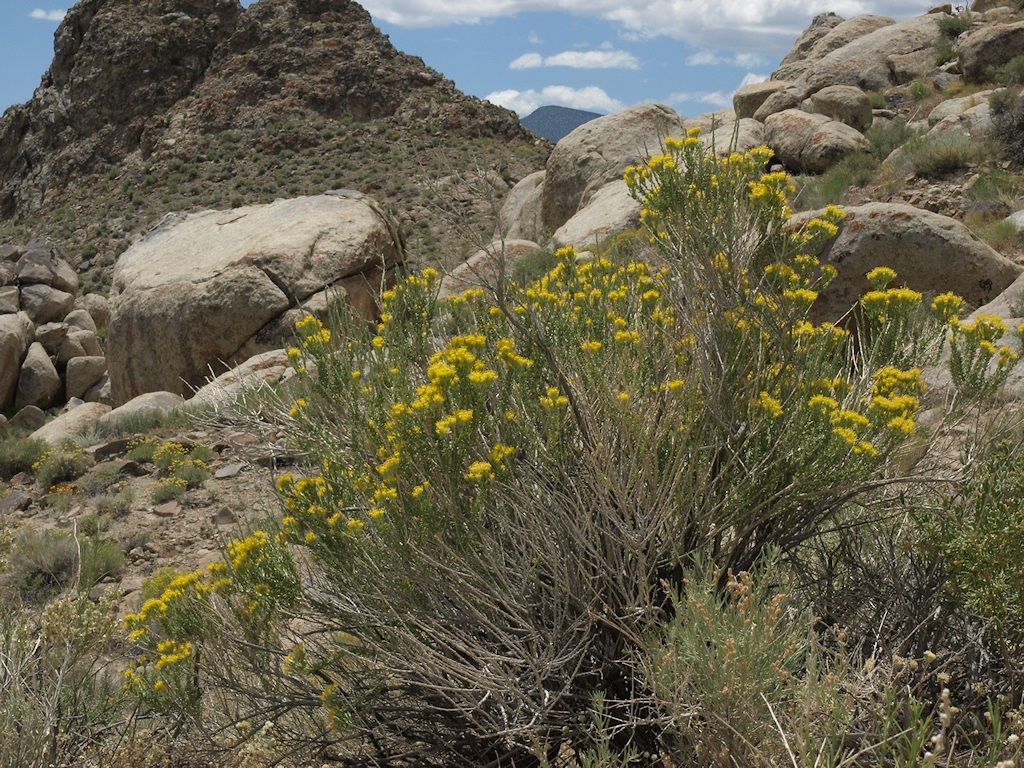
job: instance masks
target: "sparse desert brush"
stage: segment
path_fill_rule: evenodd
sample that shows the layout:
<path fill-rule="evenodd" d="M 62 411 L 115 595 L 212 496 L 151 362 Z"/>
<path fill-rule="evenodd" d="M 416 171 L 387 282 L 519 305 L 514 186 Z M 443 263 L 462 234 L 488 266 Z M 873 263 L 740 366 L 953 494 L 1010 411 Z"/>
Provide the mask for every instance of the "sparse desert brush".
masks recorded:
<path fill-rule="evenodd" d="M 6 604 L 0 614 L 0 765 L 4 768 L 50 765 L 82 765 L 114 723 L 120 722 L 124 712 L 119 683 L 104 661 L 103 652 L 116 636 L 116 604 L 110 597 L 95 601 L 72 590 L 53 600 L 37 614 Z"/>
<path fill-rule="evenodd" d="M 32 468 L 38 484 L 41 488 L 46 489 L 59 483 L 75 480 L 85 473 L 92 463 L 91 457 L 81 447 L 69 442 L 61 446 L 48 450 L 33 464 Z"/>
<path fill-rule="evenodd" d="M 729 765 L 725 752 L 695 753 L 693 730 L 677 727 L 685 712 L 701 718 L 700 743 L 755 745 L 749 765 L 784 763 L 802 732 L 805 746 L 846 737 L 832 710 L 787 711 L 797 690 L 840 699 L 854 680 L 811 665 L 815 630 L 806 621 L 811 583 L 827 598 L 839 578 L 819 556 L 843 532 L 881 529 L 917 498 L 930 444 L 917 419 L 926 393 L 920 369 L 955 339 L 957 401 L 969 405 L 998 385 L 1015 357 L 992 326 L 959 321 L 960 299 L 947 294 L 928 302 L 884 267 L 869 272 L 873 288 L 854 309 L 852 328 L 812 322 L 809 309 L 835 270 L 815 257 L 843 216 L 832 207 L 797 231 L 788 230 L 790 178 L 764 171 L 772 154 L 765 147 L 717 159 L 692 132 L 625 174 L 662 267 L 604 257 L 582 260 L 564 248 L 548 273 L 525 287 L 504 278 L 441 302 L 435 270 L 410 275 L 386 292 L 379 326 L 301 320 L 289 356 L 305 388 L 280 410 L 308 463 L 277 480 L 284 515 L 228 546 L 224 565 L 164 583 L 128 621 L 133 640 L 146 650 L 138 690 L 163 696 L 201 730 L 272 713 L 281 749 L 316 753 L 329 748 L 353 765 L 404 761 L 422 765 L 586 765 L 601 753 L 608 764 Z M 764 631 L 744 635 L 746 657 L 762 665 L 743 690 L 745 716 L 732 722 L 730 696 L 719 684 L 728 649 L 693 643 L 704 655 L 660 668 L 647 663 L 654 637 L 673 643 L 672 621 L 692 609 L 725 627 L 756 615 Z M 759 570 L 800 574 L 805 587 L 789 589 L 781 576 L 765 576 L 756 603 L 743 603 Z M 893 623 L 913 626 L 931 606 L 923 599 Z M 876 731 L 864 731 L 856 749 L 877 750 Z M 914 734 L 932 732 L 930 714 L 917 713 Z M 778 740 L 764 714 L 786 714 Z M 777 688 L 773 675 L 791 676 L 791 687 Z"/>
<path fill-rule="evenodd" d="M 40 459 L 47 449 L 46 443 L 40 439 L 18 438 L 11 438 L 0 442 L 0 479 L 8 480 L 20 472 L 31 472 L 34 464 Z"/>

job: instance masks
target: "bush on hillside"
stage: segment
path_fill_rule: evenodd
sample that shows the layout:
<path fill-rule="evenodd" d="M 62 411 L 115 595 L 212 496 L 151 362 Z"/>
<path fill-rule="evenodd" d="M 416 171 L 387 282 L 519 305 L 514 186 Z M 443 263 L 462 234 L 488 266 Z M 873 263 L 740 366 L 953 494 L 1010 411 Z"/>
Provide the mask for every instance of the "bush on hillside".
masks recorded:
<path fill-rule="evenodd" d="M 1024 101 L 1010 89 L 994 94 L 990 102 L 993 118 L 992 135 L 1004 145 L 1004 155 L 1007 159 L 1020 166 L 1024 164 Z"/>
<path fill-rule="evenodd" d="M 839 716 L 864 665 L 830 669 L 846 633 L 812 625 L 808 597 L 782 573 L 799 574 L 826 598 L 839 580 L 818 557 L 845 531 L 880 530 L 917 496 L 929 445 L 917 420 L 924 391 L 920 370 L 948 342 L 956 348 L 956 406 L 964 407 L 999 384 L 1015 358 L 993 322 L 960 323 L 960 299 L 946 293 L 928 303 L 887 269 L 875 269 L 850 329 L 811 321 L 811 305 L 835 272 L 814 255 L 836 231 L 843 212 L 833 207 L 795 232 L 787 228 L 791 187 L 785 173 L 764 173 L 771 154 L 765 147 L 720 158 L 706 154 L 693 131 L 625 175 L 661 266 L 600 256 L 582 262 L 567 248 L 547 275 L 525 287 L 502 279 L 439 302 L 436 271 L 409 276 L 385 294 L 384 313 L 375 332 L 344 322 L 345 338 L 310 316 L 297 325 L 298 344 L 288 352 L 307 390 L 283 409 L 308 466 L 278 479 L 284 517 L 227 546 L 228 563 L 149 588 L 150 597 L 127 622 L 141 653 L 131 683 L 150 705 L 182 714 L 210 733 L 249 715 L 272 719 L 281 750 L 303 750 L 353 765 L 727 765 L 744 753 L 752 766 L 785 764 L 799 735 L 807 758 L 819 744 L 841 744 L 852 731 L 863 754 L 898 752 L 913 763 L 936 728 L 953 740 L 960 721 L 925 706 L 925 693 L 900 681 L 886 699 L 852 707 L 858 731 Z M 933 606 L 922 598 L 892 623 L 913 627 Z M 979 754 L 999 755 L 1004 745 L 977 738 Z"/>

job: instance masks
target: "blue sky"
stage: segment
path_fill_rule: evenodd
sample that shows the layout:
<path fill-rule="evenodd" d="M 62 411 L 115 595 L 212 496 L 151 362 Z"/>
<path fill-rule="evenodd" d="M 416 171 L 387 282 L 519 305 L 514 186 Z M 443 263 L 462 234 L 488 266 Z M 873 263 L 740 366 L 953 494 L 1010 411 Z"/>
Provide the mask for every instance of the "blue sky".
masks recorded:
<path fill-rule="evenodd" d="M 847 18 L 861 13 L 876 13 L 902 19 L 928 11 L 938 0 L 367 0 L 363 4 L 399 50 L 422 57 L 426 63 L 453 80 L 462 91 L 510 108 L 525 116 L 541 105 L 554 104 L 604 113 L 648 101 L 667 103 L 682 115 L 693 115 L 730 105 L 732 92 L 744 83 L 766 78 L 817 13 L 833 11 Z M 42 4 L 46 0 L 0 0 L 0 46 L 5 60 L 0 82 L 0 109 L 28 100 L 51 61 L 53 34 L 68 4 Z"/>

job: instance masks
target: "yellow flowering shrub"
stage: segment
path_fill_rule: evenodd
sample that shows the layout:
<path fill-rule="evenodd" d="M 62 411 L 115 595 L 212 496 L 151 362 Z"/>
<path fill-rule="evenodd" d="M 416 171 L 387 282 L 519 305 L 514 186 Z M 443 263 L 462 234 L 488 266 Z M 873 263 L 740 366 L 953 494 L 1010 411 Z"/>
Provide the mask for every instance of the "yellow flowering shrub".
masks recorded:
<path fill-rule="evenodd" d="M 456 764 L 526 764 L 546 740 L 581 753 L 593 735 L 584 713 L 602 695 L 636 747 L 656 753 L 664 731 L 649 716 L 658 706 L 634 663 L 645 638 L 657 631 L 689 564 L 699 559 L 720 574 L 750 570 L 772 550 L 793 557 L 829 523 L 859 524 L 860 503 L 892 476 L 900 449 L 920 437 L 916 420 L 925 392 L 921 371 L 950 333 L 966 369 L 1001 355 L 991 321 L 961 322 L 956 297 L 938 296 L 931 307 L 887 268 L 871 271 L 872 290 L 854 310 L 850 327 L 813 322 L 811 308 L 836 271 L 815 256 L 844 217 L 834 206 L 796 231 L 788 227 L 790 182 L 786 174 L 764 171 L 772 153 L 763 147 L 719 158 L 706 153 L 693 131 L 625 175 L 650 237 L 645 260 L 622 259 L 610 247 L 583 261 L 572 248 L 559 249 L 551 271 L 525 286 L 509 281 L 439 300 L 436 270 L 406 276 L 384 293 L 380 323 L 328 327 L 312 316 L 300 321 L 289 356 L 300 385 L 282 409 L 304 463 L 276 480 L 284 510 L 279 523 L 227 545 L 225 601 L 247 626 L 267 626 L 301 608 L 312 638 L 270 662 L 333 729 L 355 728 L 384 763 L 423 751 Z M 160 674 L 194 655 L 202 637 L 167 630 L 146 660 Z M 133 633 L 161 625 L 162 607 L 155 602 L 128 620 Z M 216 592 L 208 574 L 188 586 L 197 602 Z"/>

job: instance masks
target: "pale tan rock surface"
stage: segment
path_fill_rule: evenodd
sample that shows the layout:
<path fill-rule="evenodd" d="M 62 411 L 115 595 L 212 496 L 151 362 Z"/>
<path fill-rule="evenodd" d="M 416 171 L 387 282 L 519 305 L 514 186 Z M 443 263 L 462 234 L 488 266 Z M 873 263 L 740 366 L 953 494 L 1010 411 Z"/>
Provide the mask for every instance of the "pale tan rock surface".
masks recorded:
<path fill-rule="evenodd" d="M 367 197 L 354 193 L 300 198 L 226 211 L 207 211 L 167 220 L 122 255 L 115 268 L 108 339 L 110 372 L 114 401 L 121 403 L 144 392 L 161 390 L 185 393 L 258 351 L 249 341 L 278 316 L 328 286 L 348 281 L 353 289 L 364 283 L 368 292 L 376 293 L 388 274 L 402 258 L 389 223 Z M 286 339 L 267 340 L 265 345 L 281 346 Z"/>
<path fill-rule="evenodd" d="M 853 151 L 866 150 L 869 146 L 862 134 L 849 126 L 825 116 L 791 109 L 770 116 L 765 122 L 765 142 L 775 151 L 777 160 L 793 171 L 808 173 L 821 173 Z"/>
<path fill-rule="evenodd" d="M 814 309 L 821 319 L 836 320 L 859 300 L 860 296 L 871 288 L 865 276 L 873 267 L 886 266 L 896 271 L 899 285 L 934 294 L 951 291 L 963 296 L 972 306 L 979 306 L 993 299 L 1017 279 L 1024 269 L 1001 255 L 979 239 L 964 225 L 952 218 L 899 203 L 870 203 L 845 209 L 846 217 L 837 236 L 825 246 L 822 260 L 837 267 L 838 277 L 819 297 Z M 793 217 L 791 224 L 796 226 L 814 216 L 816 212 L 807 212 Z"/>
<path fill-rule="evenodd" d="M 542 216 L 545 227 L 554 232 L 578 212 L 594 192 L 612 181 L 621 180 L 627 167 L 639 163 L 645 158 L 660 151 L 665 137 L 681 135 L 685 130 L 682 120 L 669 106 L 647 103 L 593 120 L 574 130 L 556 145 L 547 162 L 542 203 Z"/>

